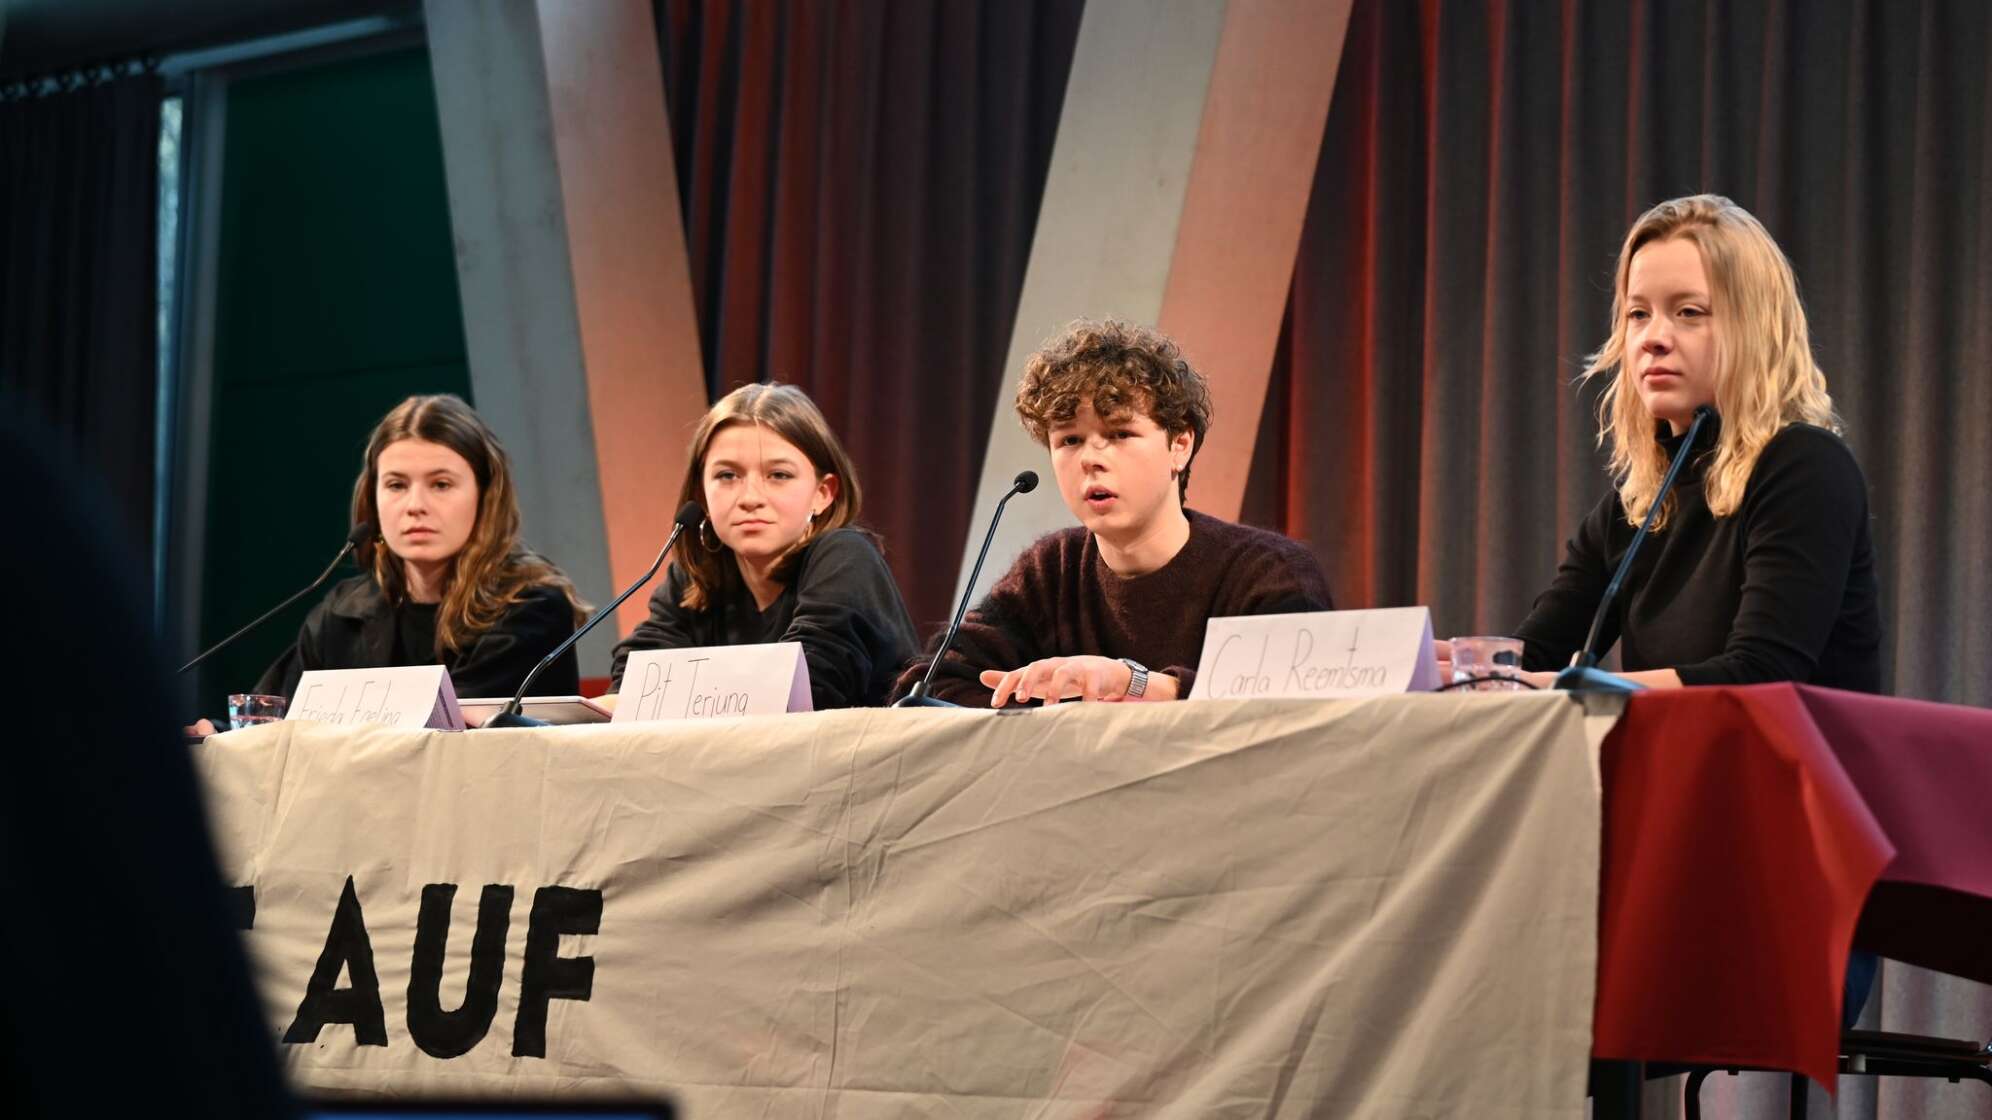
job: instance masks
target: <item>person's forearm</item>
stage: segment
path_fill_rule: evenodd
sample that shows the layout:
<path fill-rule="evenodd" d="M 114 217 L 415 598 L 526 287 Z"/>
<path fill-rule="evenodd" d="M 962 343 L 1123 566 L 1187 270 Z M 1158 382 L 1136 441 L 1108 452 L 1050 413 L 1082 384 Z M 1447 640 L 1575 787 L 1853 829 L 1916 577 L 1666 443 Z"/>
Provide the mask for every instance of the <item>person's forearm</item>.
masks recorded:
<path fill-rule="evenodd" d="M 1650 688 L 1661 689 L 1671 689 L 1684 687 L 1682 680 L 1674 668 L 1620 673 L 1622 677 Z"/>

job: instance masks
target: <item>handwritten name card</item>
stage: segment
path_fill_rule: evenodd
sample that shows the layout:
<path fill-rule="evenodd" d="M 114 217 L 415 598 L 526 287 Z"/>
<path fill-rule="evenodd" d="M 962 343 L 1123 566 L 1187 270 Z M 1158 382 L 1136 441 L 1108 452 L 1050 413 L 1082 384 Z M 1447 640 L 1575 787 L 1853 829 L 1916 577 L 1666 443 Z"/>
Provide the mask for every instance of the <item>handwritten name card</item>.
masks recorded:
<path fill-rule="evenodd" d="M 805 712 L 813 710 L 807 663 L 799 642 L 633 652 L 626 665 L 612 722 L 623 723 Z"/>
<path fill-rule="evenodd" d="M 1411 607 L 1217 618 L 1209 620 L 1191 699 L 1302 697 L 1364 697 L 1435 689 L 1439 684 L 1428 608 Z"/>
<path fill-rule="evenodd" d="M 440 665 L 338 670 L 315 670 L 302 673 L 285 718 L 354 726 L 369 725 L 450 730 L 464 730 L 464 723 L 447 669 Z"/>

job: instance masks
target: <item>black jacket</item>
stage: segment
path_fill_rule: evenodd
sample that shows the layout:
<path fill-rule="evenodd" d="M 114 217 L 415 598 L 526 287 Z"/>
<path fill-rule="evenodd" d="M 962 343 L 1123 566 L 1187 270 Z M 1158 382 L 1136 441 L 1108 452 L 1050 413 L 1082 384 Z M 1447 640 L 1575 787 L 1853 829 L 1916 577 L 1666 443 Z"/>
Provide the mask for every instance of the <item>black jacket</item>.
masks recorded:
<path fill-rule="evenodd" d="M 878 549 L 864 531 L 846 526 L 823 535 L 804 548 L 788 587 L 762 612 L 734 570 L 719 601 L 704 611 L 689 611 L 679 605 L 688 579 L 675 563 L 650 600 L 650 617 L 616 647 L 612 672 L 618 686 L 629 654 L 635 651 L 798 641 L 804 647 L 815 710 L 884 705 L 898 671 L 917 651 L 914 627 L 894 579 Z"/>
<path fill-rule="evenodd" d="M 433 653 L 417 660 L 394 658 L 398 613 L 369 575 L 359 575 L 338 583 L 307 616 L 296 643 L 266 671 L 256 688 L 257 693 L 291 696 L 303 671 L 322 669 L 374 668 L 398 664 L 435 664 Z M 553 587 L 530 588 L 499 620 L 460 651 L 443 659 L 458 698 L 510 696 L 535 664 L 574 631 L 573 610 L 565 596 Z M 572 695 L 579 690 L 578 660 L 571 649 L 534 682 L 537 695 Z"/>
<path fill-rule="evenodd" d="M 1833 432 L 1793 423 L 1774 436 L 1758 456 L 1737 511 L 1718 519 L 1708 509 L 1702 479 L 1716 441 L 1714 424 L 1704 430 L 1673 491 L 1677 504 L 1668 525 L 1647 539 L 1600 634 L 1601 649 L 1618 641 L 1625 670 L 1674 668 L 1685 685 L 1792 681 L 1870 693 L 1881 691 L 1880 647 L 1882 635 L 1867 485 L 1850 449 Z M 1579 526 L 1553 583 L 1515 633 L 1526 641 L 1525 666 L 1533 670 L 1559 669 L 1581 645 L 1608 581 L 1635 534 L 1616 493 L 1610 493 Z M 1669 455 L 1679 449 L 1681 437 L 1660 438 Z"/>

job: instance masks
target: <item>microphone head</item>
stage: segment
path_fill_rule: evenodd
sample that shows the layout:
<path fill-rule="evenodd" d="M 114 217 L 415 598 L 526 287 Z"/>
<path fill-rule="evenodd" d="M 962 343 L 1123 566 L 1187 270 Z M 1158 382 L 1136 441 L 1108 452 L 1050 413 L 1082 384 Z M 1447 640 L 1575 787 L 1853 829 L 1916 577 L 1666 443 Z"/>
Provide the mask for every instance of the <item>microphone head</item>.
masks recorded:
<path fill-rule="evenodd" d="M 1713 419 L 1716 415 L 1715 411 L 1712 405 L 1708 404 L 1704 404 L 1697 407 L 1694 413 L 1694 418 L 1698 420 Z"/>
<path fill-rule="evenodd" d="M 706 515 L 702 507 L 695 501 L 688 501 L 680 508 L 674 519 L 674 523 L 687 531 L 695 531 Z"/>
<path fill-rule="evenodd" d="M 1025 470 L 1018 473 L 1013 480 L 1013 490 L 1018 494 L 1028 493 L 1034 490 L 1039 482 L 1039 476 L 1035 471 Z"/>
<path fill-rule="evenodd" d="M 346 539 L 347 544 L 357 548 L 376 535 L 377 529 L 372 521 L 363 521 L 351 527 Z"/>

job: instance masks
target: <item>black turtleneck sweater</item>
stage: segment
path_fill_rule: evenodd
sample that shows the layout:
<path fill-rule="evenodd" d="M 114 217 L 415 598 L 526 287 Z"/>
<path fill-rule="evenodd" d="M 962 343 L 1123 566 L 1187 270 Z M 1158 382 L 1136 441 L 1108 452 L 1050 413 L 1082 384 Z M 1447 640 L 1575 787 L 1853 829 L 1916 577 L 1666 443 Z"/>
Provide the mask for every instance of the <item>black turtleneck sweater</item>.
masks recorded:
<path fill-rule="evenodd" d="M 1866 481 L 1849 448 L 1833 432 L 1795 423 L 1774 436 L 1758 457 L 1738 509 L 1720 519 L 1709 511 L 1701 481 L 1712 460 L 1717 428 L 1707 425 L 1675 486 L 1675 509 L 1664 529 L 1655 530 L 1643 546 L 1600 633 L 1600 649 L 1619 641 L 1625 671 L 1673 668 L 1687 686 L 1791 681 L 1872 693 L 1881 689 L 1879 614 Z M 1525 665 L 1530 670 L 1561 669 L 1582 644 L 1606 586 L 1635 532 L 1615 491 L 1584 518 L 1553 581 L 1516 632 L 1526 642 Z M 1661 439 L 1670 457 L 1680 448 L 1680 436 Z"/>

